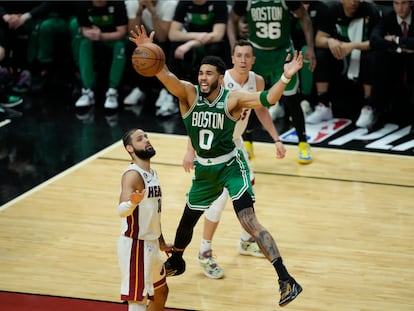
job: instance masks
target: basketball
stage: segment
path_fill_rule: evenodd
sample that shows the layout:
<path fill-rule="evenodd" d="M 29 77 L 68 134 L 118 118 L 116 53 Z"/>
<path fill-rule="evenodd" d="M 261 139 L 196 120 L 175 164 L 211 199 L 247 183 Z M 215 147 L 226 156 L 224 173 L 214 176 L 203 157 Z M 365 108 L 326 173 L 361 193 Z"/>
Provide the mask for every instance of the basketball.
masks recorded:
<path fill-rule="evenodd" d="M 139 45 L 134 51 L 132 55 L 132 64 L 136 72 L 143 76 L 148 77 L 154 76 L 160 72 L 164 66 L 165 62 L 165 55 L 161 47 L 156 44 L 152 43 L 144 43 L 146 44 Z"/>

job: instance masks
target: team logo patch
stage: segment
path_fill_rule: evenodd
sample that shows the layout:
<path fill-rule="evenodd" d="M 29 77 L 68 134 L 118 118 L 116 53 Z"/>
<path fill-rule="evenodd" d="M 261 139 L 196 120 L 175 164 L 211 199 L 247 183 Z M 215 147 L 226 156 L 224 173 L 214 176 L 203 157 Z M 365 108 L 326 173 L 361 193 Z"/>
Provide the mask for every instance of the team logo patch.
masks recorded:
<path fill-rule="evenodd" d="M 306 124 L 307 141 L 311 144 L 316 144 L 322 142 L 340 131 L 352 123 L 352 121 L 348 119 L 344 119 L 334 119 L 316 124 Z M 280 136 L 282 141 L 285 142 L 298 143 L 298 138 L 295 127 L 288 131 L 284 133 Z"/>

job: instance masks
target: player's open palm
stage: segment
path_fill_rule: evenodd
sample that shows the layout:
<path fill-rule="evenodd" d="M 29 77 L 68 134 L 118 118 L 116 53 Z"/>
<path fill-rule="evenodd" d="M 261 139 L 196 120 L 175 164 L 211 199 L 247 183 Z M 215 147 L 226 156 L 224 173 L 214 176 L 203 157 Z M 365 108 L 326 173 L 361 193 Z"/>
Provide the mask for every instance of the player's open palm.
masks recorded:
<path fill-rule="evenodd" d="M 286 78 L 290 78 L 303 67 L 303 56 L 301 51 L 295 51 L 293 56 L 291 60 L 291 55 L 289 54 L 286 59 L 286 63 L 284 65 L 284 73 L 286 77 Z"/>
<path fill-rule="evenodd" d="M 135 27 L 135 30 L 131 30 L 129 40 L 133 42 L 138 46 L 143 44 L 146 43 L 152 43 L 155 33 L 154 31 L 151 32 L 149 38 L 148 36 L 145 28 L 144 25 L 138 26 L 137 24 Z"/>
<path fill-rule="evenodd" d="M 145 194 L 145 189 L 141 190 L 138 190 L 138 189 L 131 193 L 130 198 L 131 203 L 135 206 L 139 204 L 143 199 Z"/>

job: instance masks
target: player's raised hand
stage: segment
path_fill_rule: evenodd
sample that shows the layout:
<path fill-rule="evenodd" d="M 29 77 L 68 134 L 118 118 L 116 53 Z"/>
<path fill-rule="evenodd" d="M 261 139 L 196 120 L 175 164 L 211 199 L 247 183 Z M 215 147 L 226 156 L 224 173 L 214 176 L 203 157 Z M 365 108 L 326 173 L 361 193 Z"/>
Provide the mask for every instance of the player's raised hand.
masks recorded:
<path fill-rule="evenodd" d="M 285 77 L 289 79 L 301 69 L 303 65 L 303 56 L 301 51 L 296 51 L 296 49 L 292 58 L 290 54 L 286 57 L 286 62 L 284 65 L 284 73 Z"/>
<path fill-rule="evenodd" d="M 131 203 L 135 206 L 139 204 L 143 199 L 146 191 L 145 189 L 141 190 L 138 190 L 138 189 L 131 193 L 130 198 Z"/>
<path fill-rule="evenodd" d="M 129 39 L 132 43 L 133 42 L 138 46 L 141 44 L 148 43 L 152 43 L 155 33 L 154 31 L 151 32 L 149 38 L 148 36 L 145 28 L 144 25 L 138 26 L 137 24 L 135 27 L 135 30 L 131 30 L 130 33 Z"/>

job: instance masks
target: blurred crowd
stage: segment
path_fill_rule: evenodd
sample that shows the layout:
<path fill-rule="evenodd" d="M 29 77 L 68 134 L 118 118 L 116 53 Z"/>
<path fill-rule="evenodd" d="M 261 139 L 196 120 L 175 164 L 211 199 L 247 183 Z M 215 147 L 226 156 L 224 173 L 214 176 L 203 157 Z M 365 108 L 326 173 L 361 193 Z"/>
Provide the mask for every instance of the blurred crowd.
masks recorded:
<path fill-rule="evenodd" d="M 262 39 L 286 35 L 297 50 L 302 50 L 307 61 L 299 76 L 299 102 L 305 123 L 314 124 L 334 118 L 351 118 L 356 126 L 370 130 L 381 128 L 387 121 L 414 128 L 414 46 L 413 1 L 405 0 L 382 1 L 338 0 L 312 1 L 295 1 L 295 11 L 290 11 L 290 24 L 264 23 L 263 10 L 249 11 L 250 1 L 160 0 L 137 0 L 111 1 L 96 0 L 92 1 L 0 1 L 1 26 L 0 31 L 0 111 L 21 105 L 25 94 L 47 89 L 48 84 L 61 80 L 69 81 L 78 92 L 73 104 L 78 109 L 87 109 L 95 105 L 102 105 L 105 109 L 114 110 L 141 105 L 155 105 L 154 109 L 156 116 L 167 117 L 178 113 L 178 102 L 156 79 L 139 76 L 130 65 L 130 58 L 135 47 L 128 39 L 130 30 L 143 23 L 148 32 L 155 31 L 155 40 L 164 50 L 169 68 L 180 78 L 197 84 L 198 64 L 205 55 L 221 56 L 230 69 L 232 64 L 231 51 L 236 39 L 247 39 L 254 43 L 256 57 L 271 67 L 276 61 L 271 57 L 263 58 L 267 50 L 278 51 L 273 47 L 261 46 Z M 286 118 L 285 109 L 290 96 L 284 96 L 271 112 L 273 119 Z M 157 92 L 157 99 L 151 102 L 144 100 L 149 90 Z M 278 10 L 268 10 L 266 14 L 274 14 L 277 20 Z M 303 8 L 307 15 L 296 16 Z M 254 32 L 250 30 L 252 21 L 256 23 Z"/>

